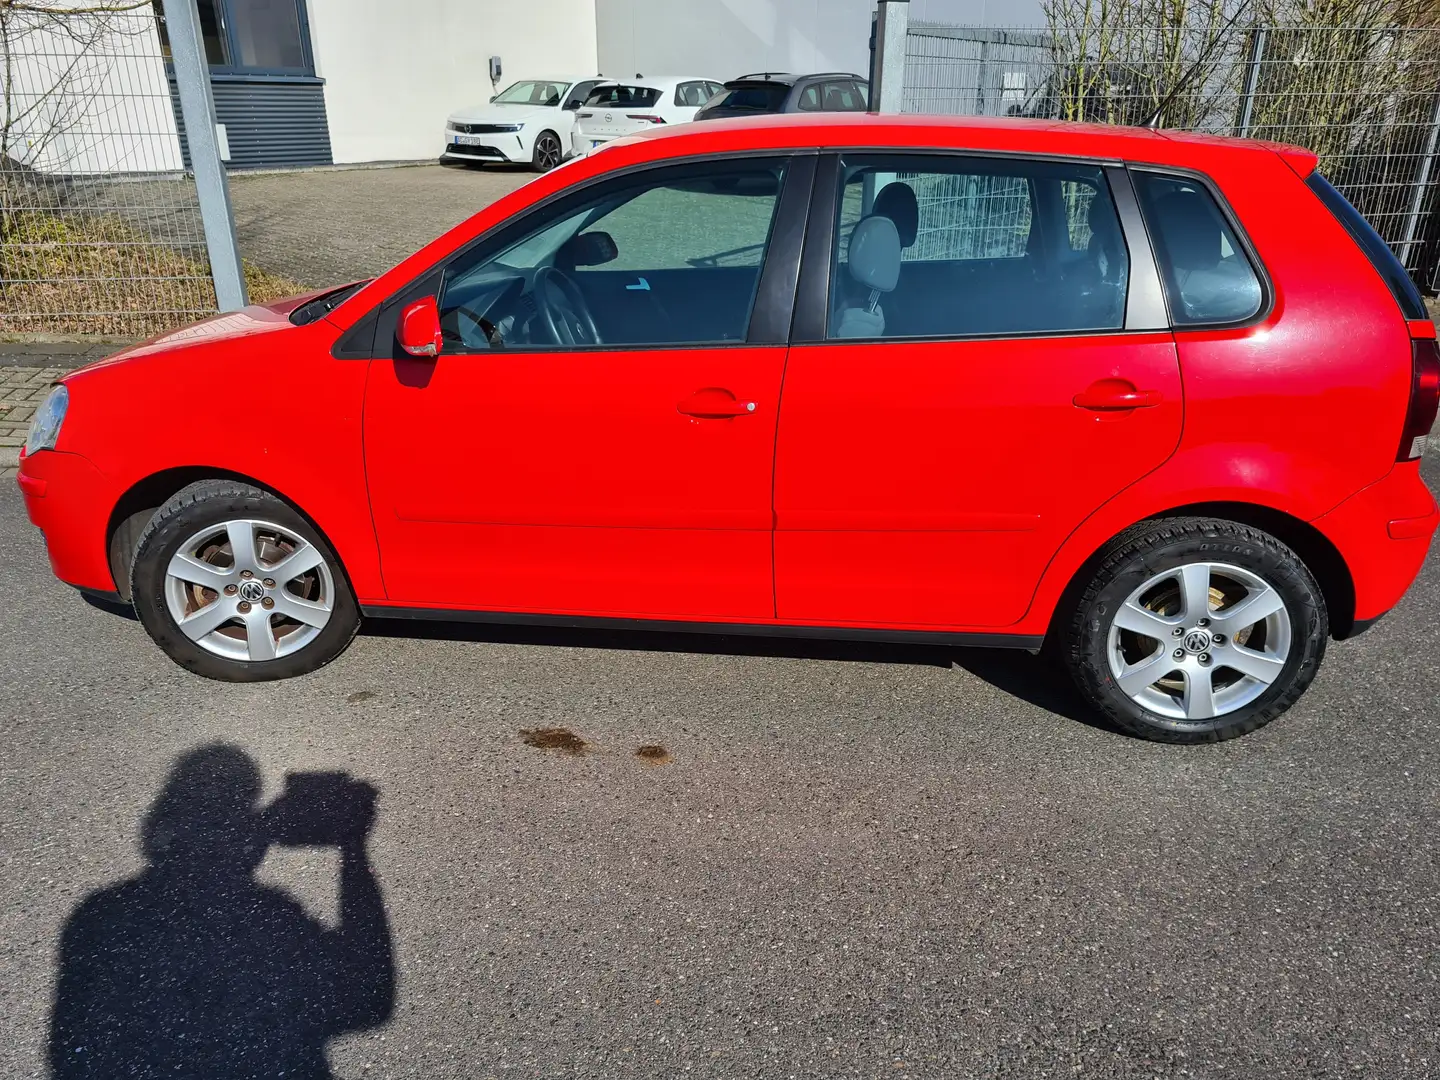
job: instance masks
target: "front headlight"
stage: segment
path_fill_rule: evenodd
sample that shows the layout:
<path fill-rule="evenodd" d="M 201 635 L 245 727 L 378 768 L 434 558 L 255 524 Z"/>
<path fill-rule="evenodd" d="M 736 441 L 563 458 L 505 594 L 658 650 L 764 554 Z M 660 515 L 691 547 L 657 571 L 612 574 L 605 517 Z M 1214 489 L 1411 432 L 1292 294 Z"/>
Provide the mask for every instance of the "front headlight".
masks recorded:
<path fill-rule="evenodd" d="M 55 386 L 36 412 L 32 420 L 25 446 L 27 456 L 43 449 L 51 449 L 55 446 L 57 438 L 68 408 L 68 390 L 63 384 Z"/>

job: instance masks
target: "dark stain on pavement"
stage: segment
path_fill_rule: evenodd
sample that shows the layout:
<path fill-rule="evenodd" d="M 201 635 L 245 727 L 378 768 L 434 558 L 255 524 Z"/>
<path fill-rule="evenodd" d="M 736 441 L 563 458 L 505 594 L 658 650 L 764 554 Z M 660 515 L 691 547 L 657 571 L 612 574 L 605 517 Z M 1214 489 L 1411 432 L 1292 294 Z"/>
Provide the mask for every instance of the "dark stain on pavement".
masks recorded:
<path fill-rule="evenodd" d="M 654 766 L 662 766 L 668 764 L 673 760 L 671 755 L 665 747 L 653 744 L 640 746 L 635 752 L 635 756 L 646 764 Z"/>
<path fill-rule="evenodd" d="M 366 690 L 362 690 L 351 694 L 346 697 L 347 704 L 358 704 L 372 699 L 378 696 L 376 692 Z"/>
<path fill-rule="evenodd" d="M 520 734 L 527 745 L 544 750 L 555 750 L 571 756 L 581 756 L 589 750 L 589 743 L 565 728 L 542 728 L 533 730 L 521 729 Z"/>

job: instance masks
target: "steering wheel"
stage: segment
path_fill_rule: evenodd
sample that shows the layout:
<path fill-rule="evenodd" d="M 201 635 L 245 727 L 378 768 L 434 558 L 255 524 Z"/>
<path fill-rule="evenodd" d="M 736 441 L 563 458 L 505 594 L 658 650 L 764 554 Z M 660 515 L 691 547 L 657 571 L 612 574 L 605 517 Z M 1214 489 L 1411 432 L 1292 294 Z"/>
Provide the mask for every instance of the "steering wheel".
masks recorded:
<path fill-rule="evenodd" d="M 596 345 L 602 342 L 592 314 L 582 294 L 574 282 L 561 271 L 552 267 L 543 266 L 535 269 L 530 290 L 541 322 L 553 341 L 560 346 Z"/>
<path fill-rule="evenodd" d="M 483 314 L 468 306 L 461 304 L 454 308 L 457 315 L 455 335 L 464 347 L 474 349 L 483 347 L 490 348 L 503 347 L 503 343 L 499 339 L 497 328 Z M 471 324 L 479 340 L 472 340 L 471 335 L 467 335 L 458 316 L 464 316 Z"/>

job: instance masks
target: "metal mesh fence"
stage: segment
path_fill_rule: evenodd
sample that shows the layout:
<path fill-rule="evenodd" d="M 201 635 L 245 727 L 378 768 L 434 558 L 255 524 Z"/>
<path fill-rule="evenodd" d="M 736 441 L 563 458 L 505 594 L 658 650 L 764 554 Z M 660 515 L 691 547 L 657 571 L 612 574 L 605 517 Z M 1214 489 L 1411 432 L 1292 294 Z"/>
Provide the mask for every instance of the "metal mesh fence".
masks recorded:
<path fill-rule="evenodd" d="M 1160 28 L 1097 24 L 997 29 L 912 23 L 907 37 L 904 112 L 1033 117 L 1120 124 L 1145 123 L 1173 87 L 1184 85 L 1165 105 L 1159 121 L 1165 127 L 1299 144 L 1318 152 L 1323 171 L 1377 229 L 1420 283 L 1433 287 L 1440 246 L 1440 222 L 1436 222 L 1437 134 L 1440 130 L 1440 29 L 1431 27 L 1191 26 Z"/>
<path fill-rule="evenodd" d="M 150 5 L 47 2 L 21 7 L 0 6 L 0 52 L 4 93 L 0 110 L 0 333 L 105 334 L 138 339 L 217 310 L 194 182 L 185 172 L 156 19 Z"/>

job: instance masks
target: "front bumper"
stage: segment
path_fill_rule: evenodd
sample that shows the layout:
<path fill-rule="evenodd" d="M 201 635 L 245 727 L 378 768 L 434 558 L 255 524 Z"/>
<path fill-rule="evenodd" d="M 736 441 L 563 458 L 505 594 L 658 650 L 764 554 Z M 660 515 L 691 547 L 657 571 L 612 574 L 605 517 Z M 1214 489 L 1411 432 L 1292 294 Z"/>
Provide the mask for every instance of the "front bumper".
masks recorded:
<path fill-rule="evenodd" d="M 1397 464 L 1386 477 L 1355 494 L 1312 523 L 1333 543 L 1349 568 L 1355 591 L 1355 626 L 1362 629 L 1395 606 L 1419 573 L 1440 520 L 1440 511 L 1420 476 L 1419 461 Z"/>
<path fill-rule="evenodd" d="M 473 136 L 482 141 L 476 145 L 462 145 L 454 142 L 456 133 L 447 131 L 445 135 L 445 144 L 441 156 L 442 160 L 473 162 L 516 163 L 522 164 L 530 162 L 531 152 L 521 137 L 523 133 L 492 133 Z"/>
<path fill-rule="evenodd" d="M 109 593 L 115 590 L 106 549 L 109 514 L 119 498 L 111 483 L 89 460 L 81 455 L 44 449 L 32 455 L 21 455 L 17 479 L 30 521 L 42 531 L 53 572 L 61 581 L 89 591 Z"/>

